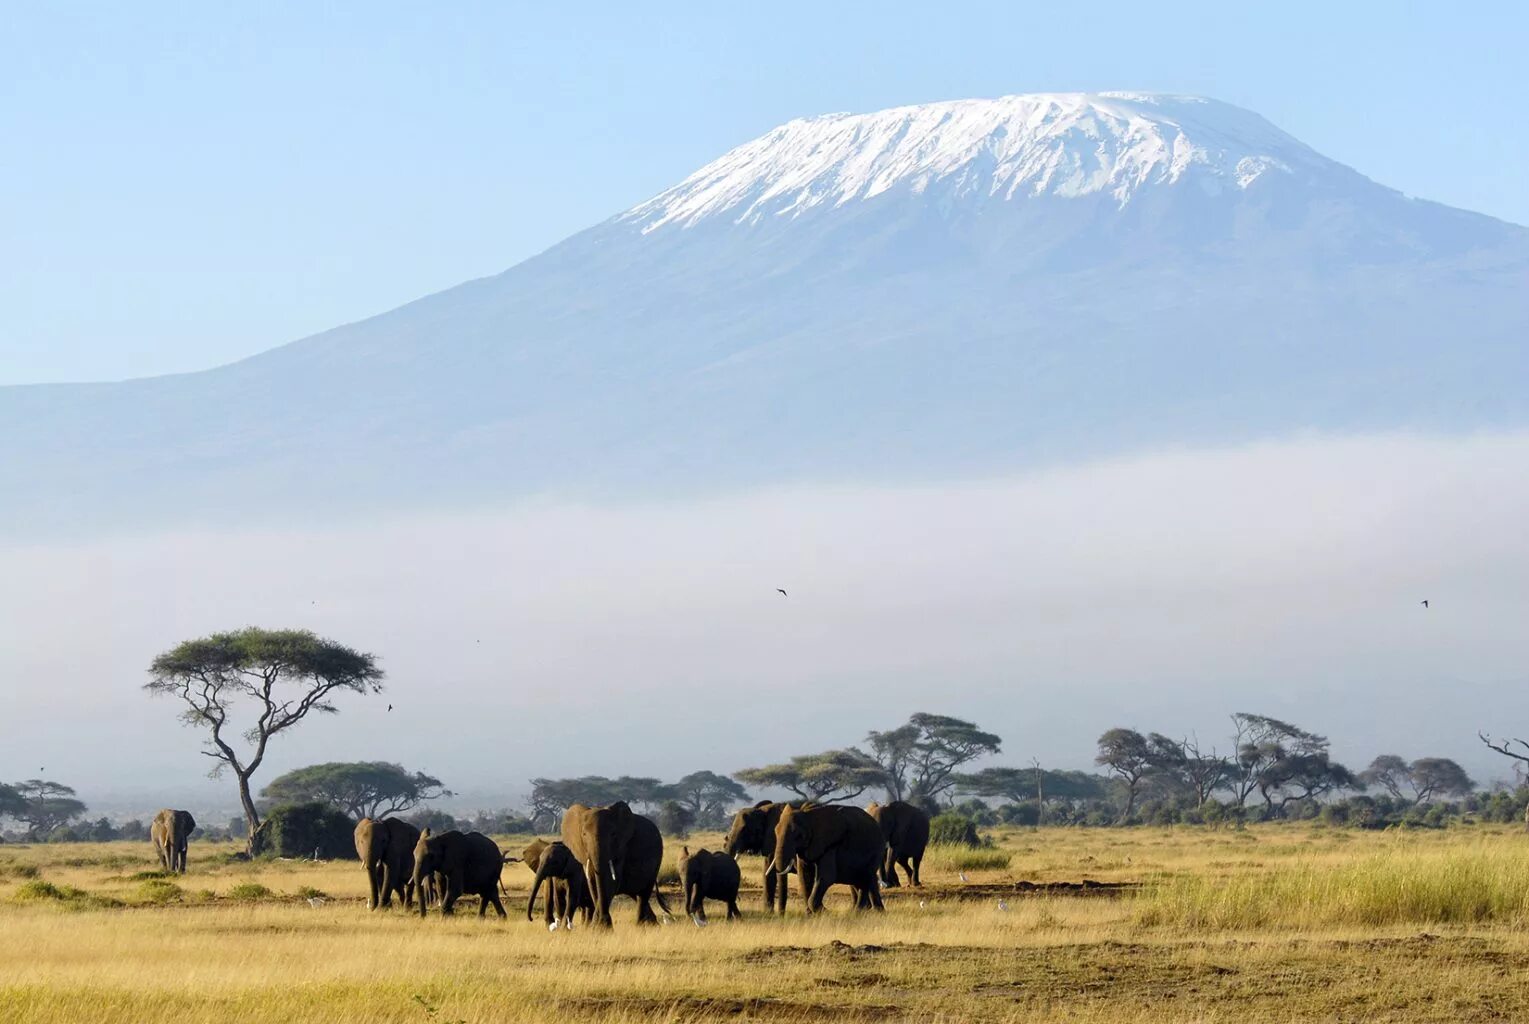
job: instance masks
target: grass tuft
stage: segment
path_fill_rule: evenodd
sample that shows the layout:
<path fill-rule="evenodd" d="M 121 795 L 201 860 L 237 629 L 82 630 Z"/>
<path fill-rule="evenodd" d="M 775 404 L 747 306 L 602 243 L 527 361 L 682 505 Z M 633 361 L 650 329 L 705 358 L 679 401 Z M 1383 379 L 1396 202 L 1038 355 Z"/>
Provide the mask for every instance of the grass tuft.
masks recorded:
<path fill-rule="evenodd" d="M 1285 927 L 1418 925 L 1522 922 L 1529 917 L 1529 848 L 1478 844 L 1445 849 L 1421 850 L 1405 846 L 1346 862 L 1297 860 L 1271 865 L 1263 871 L 1222 876 L 1205 873 L 1180 875 L 1157 886 L 1138 903 L 1138 923 L 1215 930 Z"/>
<path fill-rule="evenodd" d="M 927 848 L 923 864 L 925 869 L 945 871 L 1003 870 L 1010 866 L 1013 854 L 1008 850 L 992 848 L 975 848 L 953 844 L 932 844 Z"/>

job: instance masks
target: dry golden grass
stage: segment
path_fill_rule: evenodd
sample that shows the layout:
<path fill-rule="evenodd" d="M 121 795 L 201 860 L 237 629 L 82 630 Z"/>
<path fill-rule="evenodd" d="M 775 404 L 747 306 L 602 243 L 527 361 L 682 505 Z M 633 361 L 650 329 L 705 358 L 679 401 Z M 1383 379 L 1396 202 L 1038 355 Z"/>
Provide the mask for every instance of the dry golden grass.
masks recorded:
<path fill-rule="evenodd" d="M 0 848 L 0 1022 L 220 1021 L 367 1022 L 838 1020 L 1162 1022 L 1529 1020 L 1529 932 L 1523 895 L 1529 883 L 1529 838 L 1505 828 L 1381 834 L 1279 827 L 1224 832 L 1184 829 L 1014 831 L 1001 837 L 1009 867 L 976 868 L 953 856 L 926 860 L 924 891 L 892 890 L 886 915 L 852 915 L 841 897 L 822 918 L 771 919 L 760 912 L 757 888 L 745 896 L 745 921 L 638 929 L 630 903 L 618 903 L 614 933 L 549 934 L 523 917 L 529 871 L 508 864 L 510 921 L 480 921 L 467 904 L 455 919 L 366 912 L 359 864 L 296 862 L 240 864 L 194 842 L 188 876 L 160 879 L 147 844 Z M 1125 895 L 1024 893 L 1014 882 L 1079 882 L 1145 882 Z M 759 861 L 744 860 L 745 885 L 757 886 Z M 689 846 L 717 845 L 715 837 L 695 837 Z"/>

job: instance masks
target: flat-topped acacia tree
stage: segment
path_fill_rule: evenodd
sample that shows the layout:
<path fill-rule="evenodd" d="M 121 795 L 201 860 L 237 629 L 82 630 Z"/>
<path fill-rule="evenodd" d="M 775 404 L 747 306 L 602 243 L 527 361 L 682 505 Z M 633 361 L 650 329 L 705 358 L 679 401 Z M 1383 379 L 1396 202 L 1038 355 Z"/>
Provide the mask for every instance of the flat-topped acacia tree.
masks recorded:
<path fill-rule="evenodd" d="M 214 759 L 213 778 L 227 769 L 235 773 L 251 845 L 260 822 L 249 781 L 263 761 L 271 738 L 301 722 L 310 713 L 337 713 L 331 698 L 339 691 L 380 693 L 383 674 L 374 657 L 304 630 L 267 630 L 252 627 L 186 641 L 155 658 L 149 669 L 151 680 L 143 687 L 152 694 L 176 697 L 185 705 L 180 717 L 187 724 L 208 730 L 206 755 Z M 242 730 L 230 720 L 231 712 L 242 705 L 255 716 L 252 724 Z M 233 745 L 241 738 L 249 747 L 242 752 Z"/>

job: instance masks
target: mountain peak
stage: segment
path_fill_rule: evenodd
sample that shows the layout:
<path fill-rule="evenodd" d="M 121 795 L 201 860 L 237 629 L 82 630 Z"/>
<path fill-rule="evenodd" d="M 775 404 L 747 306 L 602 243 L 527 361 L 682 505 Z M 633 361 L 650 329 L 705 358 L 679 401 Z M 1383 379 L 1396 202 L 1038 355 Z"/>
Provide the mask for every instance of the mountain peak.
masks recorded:
<path fill-rule="evenodd" d="M 792 218 L 899 191 L 953 198 L 1018 199 L 1041 196 L 1068 198 L 1105 194 L 1124 207 L 1143 189 L 1192 181 L 1208 191 L 1248 190 L 1270 175 L 1353 175 L 1252 112 L 1202 97 L 1107 92 L 1028 94 L 903 106 L 865 114 L 837 113 L 793 120 L 727 153 L 678 184 L 621 216 L 647 233 L 664 227 L 688 227 L 713 218 L 752 225 L 773 217 Z"/>

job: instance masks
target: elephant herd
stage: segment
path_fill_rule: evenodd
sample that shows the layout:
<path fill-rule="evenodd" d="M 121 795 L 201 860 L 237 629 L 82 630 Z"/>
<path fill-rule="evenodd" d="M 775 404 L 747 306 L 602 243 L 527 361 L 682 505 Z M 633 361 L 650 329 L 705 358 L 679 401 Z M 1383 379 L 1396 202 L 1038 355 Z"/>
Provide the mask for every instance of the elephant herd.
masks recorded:
<path fill-rule="evenodd" d="M 508 916 L 501 900 L 503 864 L 521 861 L 535 874 L 525 915 L 531 920 L 545 883 L 544 921 L 550 930 L 573 928 L 575 921 L 610 928 L 612 902 L 617 895 L 635 899 L 638 924 L 657 924 L 654 900 L 667 917 L 671 909 L 657 886 L 664 844 L 658 827 L 623 801 L 600 807 L 572 804 L 564 815 L 558 840 L 535 839 L 518 857 L 506 856 L 492 839 L 478 832 L 422 830 L 397 818 L 363 819 L 354 830 L 355 848 L 368 878 L 368 908 L 390 907 L 394 897 L 423 916 L 435 903 L 448 916 L 462 895 L 478 896 L 480 918 L 492 906 L 500 917 Z M 720 852 L 683 848 L 677 865 L 685 913 L 699 926 L 707 925 L 706 901 L 723 903 L 728 921 L 741 916 L 737 901 L 742 877 L 736 860 L 743 854 L 762 856 L 765 910 L 784 914 L 788 898 L 788 875 L 795 874 L 808 914 L 822 911 L 826 892 L 835 884 L 849 887 L 856 909 L 883 909 L 881 888 L 899 886 L 898 868 L 912 885 L 921 885 L 920 868 L 929 837 L 929 816 L 902 800 L 863 809 L 844 805 L 764 801 L 736 812 Z M 187 837 L 196 824 L 187 812 L 166 809 L 155 817 L 150 833 L 165 870 L 185 871 Z"/>

